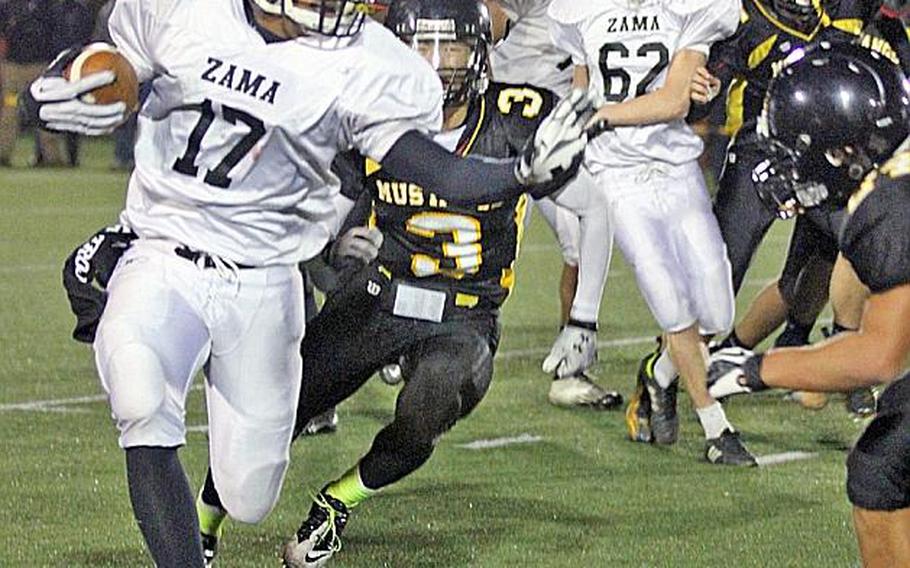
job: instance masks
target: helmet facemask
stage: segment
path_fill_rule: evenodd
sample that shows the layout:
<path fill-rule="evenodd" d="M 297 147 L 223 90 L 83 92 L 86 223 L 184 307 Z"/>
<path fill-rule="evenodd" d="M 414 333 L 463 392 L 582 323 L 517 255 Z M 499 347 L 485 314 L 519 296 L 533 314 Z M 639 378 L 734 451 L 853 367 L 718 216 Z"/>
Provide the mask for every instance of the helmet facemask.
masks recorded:
<path fill-rule="evenodd" d="M 396 34 L 429 62 L 439 76 L 444 88 L 444 107 L 449 108 L 459 106 L 485 91 L 488 83 L 487 70 L 487 61 L 488 47 L 486 38 L 481 34 L 457 34 L 455 20 L 444 20 L 416 19 L 416 30 L 411 33 L 400 33 L 396 30 Z"/>
<path fill-rule="evenodd" d="M 269 15 L 282 17 L 293 35 L 299 36 L 311 33 L 332 37 L 347 37 L 357 35 L 360 31 L 373 0 L 249 0 L 256 6 Z"/>
<path fill-rule="evenodd" d="M 802 31 L 809 31 L 815 28 L 820 20 L 820 12 L 816 4 L 816 0 L 772 0 L 772 4 L 775 14 L 786 23 Z"/>

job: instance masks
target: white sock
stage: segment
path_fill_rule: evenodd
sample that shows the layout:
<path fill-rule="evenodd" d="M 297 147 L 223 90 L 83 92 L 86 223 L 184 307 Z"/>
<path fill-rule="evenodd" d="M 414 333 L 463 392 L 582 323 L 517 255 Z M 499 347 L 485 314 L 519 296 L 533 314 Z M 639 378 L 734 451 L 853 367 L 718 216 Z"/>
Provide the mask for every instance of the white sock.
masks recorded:
<path fill-rule="evenodd" d="M 669 349 L 664 348 L 654 364 L 654 375 L 656 380 L 661 387 L 665 389 L 669 387 L 672 382 L 677 378 L 677 371 L 673 363 L 669 353 Z"/>
<path fill-rule="evenodd" d="M 719 437 L 725 429 L 729 429 L 733 432 L 733 428 L 726 418 L 724 410 L 718 401 L 713 404 L 704 408 L 696 408 L 696 412 L 699 420 L 705 432 L 706 439 L 711 439 Z"/>

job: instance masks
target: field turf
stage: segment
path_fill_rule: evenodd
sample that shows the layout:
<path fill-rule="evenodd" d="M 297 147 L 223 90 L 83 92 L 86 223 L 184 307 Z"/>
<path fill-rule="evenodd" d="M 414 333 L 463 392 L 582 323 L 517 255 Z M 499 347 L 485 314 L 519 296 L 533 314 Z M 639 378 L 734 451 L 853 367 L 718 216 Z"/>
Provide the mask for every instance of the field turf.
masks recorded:
<path fill-rule="evenodd" d="M 819 412 L 806 412 L 775 393 L 728 402 L 727 413 L 755 454 L 808 452 L 812 458 L 744 471 L 711 466 L 701 461 L 703 437 L 685 396 L 681 396 L 682 433 L 674 448 L 649 447 L 627 442 L 621 413 L 559 410 L 545 403 L 548 380 L 539 365 L 558 329 L 557 279 L 561 263 L 555 241 L 539 217 L 534 217 L 517 267 L 518 287 L 503 311 L 503 340 L 491 391 L 477 410 L 442 439 L 432 460 L 422 469 L 355 510 L 334 565 L 355 567 L 658 566 L 856 566 L 857 554 L 844 487 L 844 454 L 863 427 L 849 419 L 840 400 Z M 60 282 L 60 266 L 70 250 L 100 226 L 113 222 L 123 201 L 126 175 L 107 170 L 112 147 L 99 141 L 83 146 L 84 166 L 76 170 L 30 170 L 21 153 L 14 168 L 0 170 L 0 427 L 3 437 L 0 480 L 0 566 L 151 566 L 131 514 L 125 482 L 123 455 L 95 374 L 90 347 L 71 341 L 72 318 Z M 229 525 L 223 544 L 219 566 L 277 566 L 280 544 L 295 531 L 314 491 L 352 465 L 391 416 L 397 389 L 373 380 L 341 407 L 338 433 L 306 439 L 295 445 L 281 501 L 268 519 L 258 526 Z M 657 332 L 628 269 L 617 254 L 601 311 L 600 358 L 595 371 L 603 383 L 629 396 L 636 367 Z M 739 309 L 779 270 L 790 224 L 777 225 L 761 250 L 739 302 Z M 207 456 L 206 433 L 196 427 L 180 455 L 194 486 L 202 482 Z M 479 450 L 461 447 L 471 441 L 519 436 L 537 441 Z M 205 424 L 203 393 L 191 392 L 186 423 L 197 427 Z"/>

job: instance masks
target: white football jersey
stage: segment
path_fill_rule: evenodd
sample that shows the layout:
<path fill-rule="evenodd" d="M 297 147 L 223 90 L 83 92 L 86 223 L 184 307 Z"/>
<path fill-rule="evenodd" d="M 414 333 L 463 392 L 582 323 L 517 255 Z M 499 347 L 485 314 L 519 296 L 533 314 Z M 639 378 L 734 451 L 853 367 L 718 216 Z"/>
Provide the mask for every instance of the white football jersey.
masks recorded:
<path fill-rule="evenodd" d="M 571 89 L 573 75 L 572 62 L 569 54 L 555 45 L 550 35 L 547 11 L 550 0 L 499 0 L 499 4 L 508 15 L 511 21 L 509 33 L 505 40 L 496 46 L 491 55 L 491 64 L 494 78 L 498 81 L 517 84 L 526 83 L 552 90 L 560 97 L 564 97 Z"/>
<path fill-rule="evenodd" d="M 707 54 L 711 44 L 733 34 L 739 22 L 741 0 L 585 0 L 553 0 L 549 12 L 552 19 L 551 30 L 555 42 L 571 54 L 576 65 L 586 65 L 589 71 L 590 89 L 607 104 L 618 103 L 655 90 L 664 84 L 670 63 L 675 53 L 684 49 L 693 49 Z M 696 160 L 703 150 L 703 143 L 683 119 L 667 123 L 647 126 L 619 127 L 598 137 L 588 145 L 585 164 L 595 173 L 604 169 L 658 163 L 679 165 Z"/>
<path fill-rule="evenodd" d="M 252 25 L 243 0 L 118 0 L 109 24 L 113 41 L 135 67 L 141 82 L 149 82 L 150 92 L 140 111 L 134 170 L 129 183 L 124 221 L 144 238 L 168 238 L 239 263 L 253 265 L 292 264 L 316 256 L 341 223 L 332 201 L 341 184 L 329 168 L 337 152 L 353 147 L 379 162 L 397 139 L 410 129 L 432 133 L 441 126 L 442 92 L 440 81 L 429 65 L 385 28 L 369 20 L 359 37 L 342 39 L 311 36 L 291 41 L 266 42 Z"/>

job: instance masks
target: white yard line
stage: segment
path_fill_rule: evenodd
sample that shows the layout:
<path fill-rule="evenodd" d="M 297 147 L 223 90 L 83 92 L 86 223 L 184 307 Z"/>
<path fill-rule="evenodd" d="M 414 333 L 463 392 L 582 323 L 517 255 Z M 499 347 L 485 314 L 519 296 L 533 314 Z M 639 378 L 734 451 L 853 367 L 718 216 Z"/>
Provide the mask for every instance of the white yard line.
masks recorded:
<path fill-rule="evenodd" d="M 540 436 L 525 433 L 518 436 L 476 440 L 469 443 L 457 444 L 456 447 L 472 450 L 479 450 L 497 448 L 511 445 L 524 444 L 529 444 L 541 442 L 544 439 Z"/>
<path fill-rule="evenodd" d="M 814 452 L 791 451 L 776 454 L 772 454 L 761 456 L 757 456 L 756 460 L 759 466 L 763 467 L 783 464 L 798 461 L 813 459 L 819 456 Z"/>

